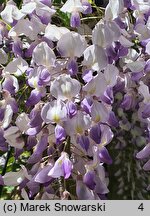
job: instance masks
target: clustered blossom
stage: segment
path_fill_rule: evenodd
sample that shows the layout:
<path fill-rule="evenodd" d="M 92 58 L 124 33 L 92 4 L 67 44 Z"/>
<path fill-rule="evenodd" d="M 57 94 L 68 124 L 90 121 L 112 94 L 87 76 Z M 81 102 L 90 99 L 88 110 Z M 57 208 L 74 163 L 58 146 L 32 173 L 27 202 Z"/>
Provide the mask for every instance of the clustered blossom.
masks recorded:
<path fill-rule="evenodd" d="M 81 18 L 92 13 L 92 7 L 88 0 L 67 0 L 60 9 L 61 13 L 69 13 L 70 21 L 70 27 L 56 25 L 55 14 L 57 14 L 57 8 L 52 0 L 24 0 L 20 8 L 11 0 L 1 9 L 0 32 L 0 92 L 1 96 L 0 103 L 0 149 L 5 155 L 13 149 L 13 155 L 20 164 L 21 168 L 0 175 L 0 186 L 18 186 L 21 198 L 26 199 L 98 199 L 106 199 L 109 192 L 109 167 L 113 163 L 117 167 L 125 150 L 126 146 L 130 145 L 133 149 L 130 160 L 134 160 L 137 167 L 137 172 L 142 169 L 140 160 L 144 161 L 143 169 L 150 172 L 150 84 L 149 80 L 150 68 L 150 1 L 142 0 L 109 0 L 104 16 L 91 30 L 91 35 L 88 31 L 81 35 L 79 29 L 84 24 Z M 114 175 L 119 177 L 118 194 L 123 194 L 124 182 L 121 175 L 123 171 L 120 166 Z M 111 153 L 113 148 L 119 152 L 115 158 Z M 23 163 L 22 155 L 28 151 L 28 156 Z M 124 168 L 129 170 L 128 162 L 124 161 Z"/>

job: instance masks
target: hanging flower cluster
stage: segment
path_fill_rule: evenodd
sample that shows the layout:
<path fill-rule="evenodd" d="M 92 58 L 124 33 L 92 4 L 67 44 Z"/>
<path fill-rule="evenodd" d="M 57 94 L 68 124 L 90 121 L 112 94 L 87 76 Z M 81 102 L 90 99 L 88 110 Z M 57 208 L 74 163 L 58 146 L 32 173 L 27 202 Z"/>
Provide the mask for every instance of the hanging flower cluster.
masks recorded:
<path fill-rule="evenodd" d="M 15 186 L 20 197 L 24 199 L 106 199 L 111 190 L 111 177 L 111 163 L 114 167 L 119 165 L 119 169 L 112 174 L 118 177 L 118 194 L 123 194 L 126 189 L 123 174 L 128 169 L 128 182 L 133 181 L 130 174 L 136 167 L 136 171 L 132 175 L 142 179 L 144 191 L 148 185 L 146 182 L 147 174 L 140 175 L 142 169 L 141 165 L 144 161 L 143 170 L 150 171 L 150 59 L 150 0 L 110 0 L 106 8 L 100 12 L 105 14 L 101 19 L 97 18 L 93 27 L 83 22 L 92 19 L 92 9 L 94 9 L 88 0 L 74 0 L 60 1 L 60 6 L 51 0 L 24 0 L 18 8 L 14 1 L 10 0 L 6 5 L 1 5 L 0 36 L 0 124 L 0 149 L 5 165 L 0 177 L 0 187 Z M 14 164 L 19 164 L 19 167 L 6 170 L 10 155 L 15 158 Z M 68 22 L 65 26 L 58 15 L 62 14 Z M 132 198 L 134 198 L 135 185 L 132 185 Z M 141 198 L 142 194 L 138 193 L 136 198 Z M 113 150 L 118 153 L 113 156 Z M 128 153 L 126 149 L 131 149 Z M 124 167 L 120 167 L 122 162 Z"/>

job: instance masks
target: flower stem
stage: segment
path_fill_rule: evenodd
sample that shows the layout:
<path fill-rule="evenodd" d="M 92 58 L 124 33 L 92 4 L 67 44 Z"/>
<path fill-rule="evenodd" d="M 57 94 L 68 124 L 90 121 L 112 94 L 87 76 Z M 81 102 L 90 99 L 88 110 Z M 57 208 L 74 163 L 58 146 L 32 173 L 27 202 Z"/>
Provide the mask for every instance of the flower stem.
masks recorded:
<path fill-rule="evenodd" d="M 1 175 L 4 176 L 6 172 L 8 162 L 12 152 L 12 147 L 10 147 L 7 153 L 6 160 L 2 171 Z M 0 188 L 0 198 L 2 193 L 3 187 L 3 185 L 1 185 Z"/>

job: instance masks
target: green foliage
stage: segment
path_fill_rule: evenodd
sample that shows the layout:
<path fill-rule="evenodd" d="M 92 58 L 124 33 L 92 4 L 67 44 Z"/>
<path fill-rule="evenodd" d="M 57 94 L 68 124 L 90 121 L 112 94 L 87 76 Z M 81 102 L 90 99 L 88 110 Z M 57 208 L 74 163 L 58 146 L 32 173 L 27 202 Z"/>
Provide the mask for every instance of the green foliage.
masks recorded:
<path fill-rule="evenodd" d="M 6 2 L 5 0 L 0 0 L 0 4 L 2 4 Z"/>

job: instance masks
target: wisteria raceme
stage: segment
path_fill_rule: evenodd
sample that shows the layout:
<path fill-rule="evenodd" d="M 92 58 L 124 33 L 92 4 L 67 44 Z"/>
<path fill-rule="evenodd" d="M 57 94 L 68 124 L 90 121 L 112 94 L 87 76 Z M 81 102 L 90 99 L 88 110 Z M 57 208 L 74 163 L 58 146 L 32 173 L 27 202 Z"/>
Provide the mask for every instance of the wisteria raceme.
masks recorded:
<path fill-rule="evenodd" d="M 0 148 L 0 199 L 9 186 L 12 190 L 9 199 L 88 199 L 96 200 L 103 199 L 149 199 L 150 178 L 147 171 L 150 171 L 150 43 L 150 0 L 115 0 L 110 0 L 105 8 L 96 6 L 97 1 L 79 0 L 24 0 L 16 5 L 16 1 L 10 0 L 0 6 Z"/>

